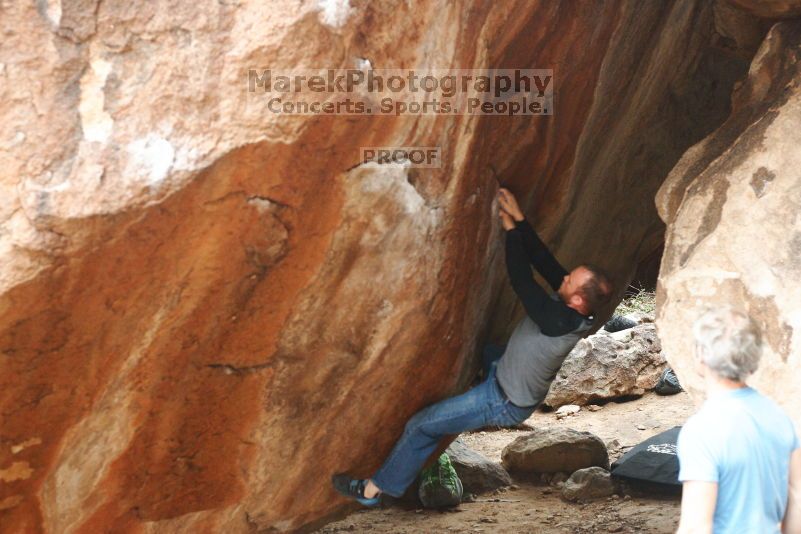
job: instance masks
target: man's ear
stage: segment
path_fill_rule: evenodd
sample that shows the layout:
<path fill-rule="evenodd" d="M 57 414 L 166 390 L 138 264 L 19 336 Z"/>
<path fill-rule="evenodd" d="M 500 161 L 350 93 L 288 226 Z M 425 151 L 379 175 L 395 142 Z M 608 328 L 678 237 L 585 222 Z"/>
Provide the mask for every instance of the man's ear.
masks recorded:
<path fill-rule="evenodd" d="M 572 306 L 586 311 L 586 300 L 580 293 L 575 293 L 570 297 L 569 301 Z"/>

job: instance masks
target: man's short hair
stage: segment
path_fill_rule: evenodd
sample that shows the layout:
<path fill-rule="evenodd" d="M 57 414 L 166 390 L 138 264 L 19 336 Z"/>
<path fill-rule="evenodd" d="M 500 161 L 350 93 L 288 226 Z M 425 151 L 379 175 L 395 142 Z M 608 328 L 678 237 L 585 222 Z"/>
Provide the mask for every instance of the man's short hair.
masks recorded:
<path fill-rule="evenodd" d="M 597 312 L 605 306 L 610 303 L 613 291 L 613 286 L 606 272 L 594 265 L 583 264 L 582 266 L 590 272 L 592 276 L 582 285 L 579 291 L 587 303 L 589 309 L 589 313 L 593 314 Z"/>
<path fill-rule="evenodd" d="M 720 377 L 742 382 L 758 368 L 762 347 L 761 335 L 757 326 L 746 313 L 728 306 L 714 308 L 706 308 L 693 325 L 693 332 L 696 344 L 696 357 L 709 367 L 711 371 Z"/>

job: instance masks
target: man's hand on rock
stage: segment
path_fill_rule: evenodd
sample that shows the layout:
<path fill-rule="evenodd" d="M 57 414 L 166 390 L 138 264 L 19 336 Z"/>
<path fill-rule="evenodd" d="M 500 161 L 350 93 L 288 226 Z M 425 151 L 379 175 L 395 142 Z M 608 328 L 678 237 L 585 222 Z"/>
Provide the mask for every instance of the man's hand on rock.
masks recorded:
<path fill-rule="evenodd" d="M 514 220 L 510 214 L 506 212 L 503 208 L 499 208 L 499 214 L 501 218 L 504 230 L 511 230 L 515 228 L 515 224 Z"/>
<path fill-rule="evenodd" d="M 502 211 L 505 212 L 512 217 L 513 221 L 523 221 L 524 216 L 513 194 L 507 188 L 500 188 L 498 192 L 498 200 Z"/>

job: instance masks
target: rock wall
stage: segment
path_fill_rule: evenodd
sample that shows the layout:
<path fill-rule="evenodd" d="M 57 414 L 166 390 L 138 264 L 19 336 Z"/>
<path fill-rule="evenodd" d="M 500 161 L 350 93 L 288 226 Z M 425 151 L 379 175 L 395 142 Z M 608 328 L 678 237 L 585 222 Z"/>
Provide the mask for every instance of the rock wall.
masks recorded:
<path fill-rule="evenodd" d="M 797 377 L 801 364 L 801 207 L 801 129 L 801 23 L 781 22 L 772 28 L 751 65 L 748 78 L 734 93 L 732 115 L 718 130 L 688 151 L 669 175 L 656 200 L 668 229 L 657 294 L 657 322 L 666 357 L 674 366 L 682 384 L 700 401 L 702 384 L 693 363 L 692 323 L 704 307 L 726 304 L 740 307 L 754 318 L 764 332 L 765 347 L 760 368 L 750 383 L 776 400 L 801 424 L 801 386 Z"/>
<path fill-rule="evenodd" d="M 413 411 L 467 384 L 478 344 L 488 332 L 510 328 L 520 312 L 504 282 L 498 224 L 490 216 L 495 176 L 519 193 L 530 215 L 565 264 L 591 260 L 611 270 L 622 288 L 638 262 L 658 247 L 663 229 L 649 200 L 680 154 L 726 119 L 730 86 L 744 73 L 760 24 L 736 11 L 718 25 L 717 4 L 705 0 L 596 2 L 346 2 L 234 2 L 46 0 L 1 3 L 0 96 L 0 185 L 4 199 L 0 211 L 0 530 L 11 532 L 200 532 L 291 531 L 317 523 L 344 509 L 329 487 L 329 474 L 343 470 L 366 475 L 376 468 Z M 265 99 L 247 96 L 248 68 L 355 67 L 366 60 L 374 67 L 531 67 L 556 69 L 557 99 L 554 117 L 407 116 L 289 117 L 267 113 Z M 440 170 L 412 172 L 407 167 L 360 164 L 359 146 L 442 146 L 445 163 Z"/>

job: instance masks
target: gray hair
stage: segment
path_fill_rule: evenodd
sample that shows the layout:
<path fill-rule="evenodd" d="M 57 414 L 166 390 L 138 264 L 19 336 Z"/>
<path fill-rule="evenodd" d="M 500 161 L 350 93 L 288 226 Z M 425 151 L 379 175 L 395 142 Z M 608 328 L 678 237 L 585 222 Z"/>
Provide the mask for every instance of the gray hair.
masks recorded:
<path fill-rule="evenodd" d="M 707 308 L 692 327 L 696 345 L 696 357 L 709 367 L 711 371 L 720 377 L 742 382 L 758 368 L 762 347 L 760 330 L 747 314 L 728 306 L 723 306 L 716 308 Z"/>

